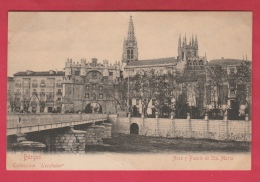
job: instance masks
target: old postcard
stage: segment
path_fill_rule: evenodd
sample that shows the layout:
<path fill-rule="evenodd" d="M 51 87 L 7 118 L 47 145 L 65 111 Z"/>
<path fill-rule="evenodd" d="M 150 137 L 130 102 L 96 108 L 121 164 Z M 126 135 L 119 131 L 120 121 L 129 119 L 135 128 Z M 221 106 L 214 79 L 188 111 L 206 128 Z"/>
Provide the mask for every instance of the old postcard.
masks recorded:
<path fill-rule="evenodd" d="M 252 12 L 231 12 L 157 12 L 8 12 L 8 58 L 7 123 L 7 170 L 13 170 L 251 170 L 252 82 Z"/>

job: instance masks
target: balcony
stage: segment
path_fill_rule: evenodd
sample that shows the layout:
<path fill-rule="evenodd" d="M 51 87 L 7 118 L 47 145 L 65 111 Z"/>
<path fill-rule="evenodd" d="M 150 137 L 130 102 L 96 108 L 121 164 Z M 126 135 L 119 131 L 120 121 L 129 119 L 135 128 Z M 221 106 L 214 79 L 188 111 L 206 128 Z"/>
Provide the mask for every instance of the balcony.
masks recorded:
<path fill-rule="evenodd" d="M 40 92 L 40 96 L 45 96 L 45 92 Z"/>
<path fill-rule="evenodd" d="M 38 87 L 38 84 L 32 84 L 33 89 L 34 88 Z"/>
<path fill-rule="evenodd" d="M 21 92 L 15 92 L 14 94 L 17 96 L 21 96 Z"/>
<path fill-rule="evenodd" d="M 59 83 L 59 85 L 57 82 L 56 87 L 62 87 L 62 84 Z"/>
<path fill-rule="evenodd" d="M 32 96 L 37 96 L 37 92 L 32 92 Z"/>
<path fill-rule="evenodd" d="M 56 85 L 53 83 L 47 83 L 47 87 L 54 87 Z"/>
<path fill-rule="evenodd" d="M 21 84 L 15 84 L 15 87 L 21 87 Z"/>
<path fill-rule="evenodd" d="M 40 86 L 41 87 L 45 87 L 47 85 L 45 83 L 41 83 Z"/>
<path fill-rule="evenodd" d="M 56 95 L 58 95 L 62 96 L 62 92 L 56 92 Z"/>
<path fill-rule="evenodd" d="M 100 82 L 100 80 L 96 78 L 90 78 L 89 81 L 91 83 L 96 83 Z"/>

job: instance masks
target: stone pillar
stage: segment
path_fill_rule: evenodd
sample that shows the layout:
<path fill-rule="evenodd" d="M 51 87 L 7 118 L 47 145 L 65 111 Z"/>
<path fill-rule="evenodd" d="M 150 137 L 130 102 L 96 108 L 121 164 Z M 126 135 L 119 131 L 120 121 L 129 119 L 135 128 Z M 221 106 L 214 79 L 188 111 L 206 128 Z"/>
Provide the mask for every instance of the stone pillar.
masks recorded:
<path fill-rule="evenodd" d="M 175 123 L 174 116 L 175 118 L 174 114 L 176 113 L 172 112 L 171 113 L 172 127 L 172 135 L 171 135 L 173 139 L 175 136 Z"/>
<path fill-rule="evenodd" d="M 171 119 L 173 120 L 175 116 L 174 112 L 171 112 Z"/>
<path fill-rule="evenodd" d="M 229 134 L 229 122 L 230 121 L 226 120 L 226 140 L 229 140 L 230 139 Z"/>
<path fill-rule="evenodd" d="M 158 112 L 154 113 L 156 114 L 156 119 L 157 125 L 156 132 L 156 136 L 159 136 L 159 113 Z"/>
<path fill-rule="evenodd" d="M 225 112 L 224 115 L 223 120 L 226 121 L 228 120 L 227 117 L 228 119 L 227 112 Z"/>
<path fill-rule="evenodd" d="M 224 114 L 223 120 L 226 121 L 226 139 L 229 140 L 230 139 L 229 134 L 229 124 L 228 119 L 227 110 Z"/>
<path fill-rule="evenodd" d="M 103 145 L 103 138 L 105 127 L 106 126 L 98 125 L 94 125 L 90 126 L 86 129 L 85 144 L 86 145 Z"/>
<path fill-rule="evenodd" d="M 208 121 L 208 114 L 206 112 L 205 117 L 205 121 Z"/>
<path fill-rule="evenodd" d="M 187 113 L 187 120 L 190 120 L 190 113 Z"/>
<path fill-rule="evenodd" d="M 158 112 L 154 113 L 156 114 L 156 119 L 160 118 L 159 117 L 159 113 Z"/>
<path fill-rule="evenodd" d="M 110 123 L 103 123 L 104 127 L 105 126 L 103 135 L 103 139 L 110 138 L 111 138 L 112 130 L 112 124 Z"/>
<path fill-rule="evenodd" d="M 187 137 L 190 138 L 192 137 L 192 127 L 191 122 L 190 113 L 187 113 L 187 115 L 188 127 L 189 131 Z"/>
<path fill-rule="evenodd" d="M 205 115 L 206 127 L 206 131 L 205 138 L 209 139 L 210 134 L 209 133 L 209 120 L 207 111 Z"/>
<path fill-rule="evenodd" d="M 247 121 L 249 121 L 249 117 L 248 114 L 246 114 L 245 119 Z"/>
<path fill-rule="evenodd" d="M 46 145 L 42 143 L 34 141 L 27 141 L 26 138 L 26 134 L 25 134 L 20 133 L 16 135 L 17 139 L 17 143 L 13 143 L 12 145 L 12 149 L 15 151 L 26 151 L 39 152 L 43 152 L 43 151 L 46 147 Z"/>
<path fill-rule="evenodd" d="M 85 139 L 86 131 L 76 130 L 75 130 L 71 127 L 69 127 L 68 130 L 63 133 L 56 134 L 56 133 L 51 135 L 50 144 L 50 148 L 52 152 L 63 153 L 85 153 Z"/>

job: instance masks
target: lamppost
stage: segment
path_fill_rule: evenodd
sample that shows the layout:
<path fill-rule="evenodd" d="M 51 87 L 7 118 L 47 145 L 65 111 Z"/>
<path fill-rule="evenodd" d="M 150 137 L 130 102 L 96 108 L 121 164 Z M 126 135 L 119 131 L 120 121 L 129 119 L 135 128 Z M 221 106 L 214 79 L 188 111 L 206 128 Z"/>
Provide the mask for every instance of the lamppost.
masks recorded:
<path fill-rule="evenodd" d="M 127 76 L 128 78 L 128 85 L 127 89 L 128 87 L 127 94 L 127 112 L 129 113 L 127 113 L 129 117 L 130 113 L 130 102 L 129 104 L 130 100 L 129 89 L 129 70 Z"/>

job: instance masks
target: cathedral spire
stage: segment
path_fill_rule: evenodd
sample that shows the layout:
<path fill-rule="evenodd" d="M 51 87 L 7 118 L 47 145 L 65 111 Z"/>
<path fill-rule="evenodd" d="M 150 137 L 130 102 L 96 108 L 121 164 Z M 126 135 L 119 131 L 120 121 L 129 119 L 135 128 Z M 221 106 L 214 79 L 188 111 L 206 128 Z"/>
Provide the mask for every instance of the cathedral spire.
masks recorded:
<path fill-rule="evenodd" d="M 198 46 L 197 34 L 195 37 L 195 45 Z"/>
<path fill-rule="evenodd" d="M 194 38 L 192 33 L 192 47 L 194 44 Z"/>
<path fill-rule="evenodd" d="M 181 46 L 181 35 L 179 35 L 178 47 L 180 48 Z"/>
<path fill-rule="evenodd" d="M 187 45 L 186 36 L 186 32 L 185 34 L 185 41 L 184 39 L 185 45 Z"/>
<path fill-rule="evenodd" d="M 132 16 L 131 14 L 130 17 L 128 29 L 127 36 L 126 40 L 124 40 L 123 50 L 122 61 L 123 67 L 125 66 L 132 61 L 137 61 L 138 59 L 138 51 L 137 42 L 134 31 L 134 26 Z"/>
<path fill-rule="evenodd" d="M 134 41 L 135 40 L 134 27 L 133 20 L 132 19 L 132 15 L 130 15 L 130 17 L 128 31 L 127 41 Z"/>

